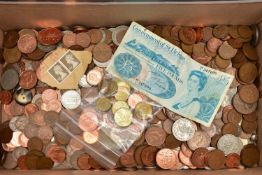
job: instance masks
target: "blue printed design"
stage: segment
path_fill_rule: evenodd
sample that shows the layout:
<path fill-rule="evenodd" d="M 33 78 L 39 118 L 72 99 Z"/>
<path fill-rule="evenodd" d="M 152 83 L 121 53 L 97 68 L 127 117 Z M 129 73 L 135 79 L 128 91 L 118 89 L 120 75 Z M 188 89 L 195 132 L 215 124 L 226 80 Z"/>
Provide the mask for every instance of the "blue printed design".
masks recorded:
<path fill-rule="evenodd" d="M 217 99 L 211 98 L 208 100 L 204 97 L 202 97 L 199 99 L 198 100 L 200 104 L 200 109 L 197 115 L 196 114 L 196 118 L 200 119 L 202 121 L 209 122 L 210 118 L 214 112 L 214 109 L 215 111 L 217 105 L 218 105 L 219 100 Z"/>
<path fill-rule="evenodd" d="M 133 78 L 139 75 L 141 71 L 142 67 L 139 60 L 134 56 L 128 53 L 119 53 L 121 54 L 117 55 L 114 61 L 114 64 L 116 72 L 123 78 Z"/>
<path fill-rule="evenodd" d="M 137 42 L 136 39 L 130 41 L 124 44 L 127 44 L 125 45 L 132 49 L 146 56 L 158 64 L 159 64 L 175 74 L 177 76 L 179 76 L 179 68 L 174 65 L 173 65 L 165 58 L 160 54 L 158 54 L 148 48 L 144 45 L 140 43 Z"/>

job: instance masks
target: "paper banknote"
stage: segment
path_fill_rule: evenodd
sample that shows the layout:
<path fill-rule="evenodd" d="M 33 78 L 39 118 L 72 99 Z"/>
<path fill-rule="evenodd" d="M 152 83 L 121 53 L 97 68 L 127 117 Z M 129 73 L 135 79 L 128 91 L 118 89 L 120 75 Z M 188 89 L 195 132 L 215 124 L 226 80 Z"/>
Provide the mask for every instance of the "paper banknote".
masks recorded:
<path fill-rule="evenodd" d="M 116 51 L 107 69 L 108 72 L 117 77 L 128 82 L 132 86 L 160 104 L 178 114 L 202 124 L 206 126 L 210 126 L 214 117 L 217 112 L 224 97 L 233 79 L 233 76 L 202 65 L 195 61 L 180 49 L 146 29 L 142 26 L 134 22 L 133 22 L 129 28 L 119 47 Z"/>

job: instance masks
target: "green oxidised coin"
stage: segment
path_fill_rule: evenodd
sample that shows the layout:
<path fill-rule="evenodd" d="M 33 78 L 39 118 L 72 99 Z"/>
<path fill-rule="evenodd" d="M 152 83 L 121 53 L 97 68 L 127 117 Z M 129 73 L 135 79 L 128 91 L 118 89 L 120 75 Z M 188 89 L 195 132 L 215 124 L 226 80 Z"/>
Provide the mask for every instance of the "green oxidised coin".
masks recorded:
<path fill-rule="evenodd" d="M 153 110 L 151 105 L 143 102 L 141 102 L 137 104 L 135 108 L 135 113 L 136 117 L 143 120 L 143 119 L 147 119 L 152 117 L 152 112 Z"/>
<path fill-rule="evenodd" d="M 96 106 L 97 110 L 103 111 L 104 112 L 108 111 L 111 107 L 112 105 L 110 99 L 103 97 L 102 97 L 96 100 Z"/>

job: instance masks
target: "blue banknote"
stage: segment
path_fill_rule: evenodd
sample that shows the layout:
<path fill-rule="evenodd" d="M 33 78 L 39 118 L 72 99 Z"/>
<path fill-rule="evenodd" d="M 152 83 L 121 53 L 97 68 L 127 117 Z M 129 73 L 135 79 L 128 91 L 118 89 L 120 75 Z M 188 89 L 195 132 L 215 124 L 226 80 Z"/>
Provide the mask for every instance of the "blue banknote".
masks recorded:
<path fill-rule="evenodd" d="M 106 70 L 113 75 L 121 79 L 126 81 L 137 90 L 140 91 L 163 106 L 185 117 L 207 126 L 210 126 L 234 77 L 228 74 L 205 66 L 198 63 L 180 49 L 169 42 L 156 35 L 137 23 L 132 21 L 132 23 L 118 48 L 114 54 L 112 60 Z"/>

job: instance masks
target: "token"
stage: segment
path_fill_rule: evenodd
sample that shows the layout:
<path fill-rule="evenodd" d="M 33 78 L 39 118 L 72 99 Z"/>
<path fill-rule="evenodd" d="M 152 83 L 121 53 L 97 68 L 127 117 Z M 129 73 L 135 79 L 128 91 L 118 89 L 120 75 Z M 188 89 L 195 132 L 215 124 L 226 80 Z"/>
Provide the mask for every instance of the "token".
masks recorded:
<path fill-rule="evenodd" d="M 114 115 L 114 120 L 118 126 L 122 127 L 126 127 L 130 125 L 132 122 L 133 116 L 132 112 L 128 109 L 124 108 L 121 108 L 117 110 Z"/>
<path fill-rule="evenodd" d="M 88 154 L 84 153 L 85 154 L 81 154 L 78 158 L 77 160 L 77 164 L 79 168 L 79 169 L 84 170 L 88 170 L 92 167 L 91 166 L 89 163 L 90 156 Z"/>
<path fill-rule="evenodd" d="M 252 167 L 259 162 L 259 154 L 260 156 L 258 148 L 253 144 L 249 144 L 245 146 L 241 152 L 240 156 L 241 158 L 241 163 L 248 167 Z"/>
<path fill-rule="evenodd" d="M 99 109 L 97 110 L 105 112 L 108 111 L 111 107 L 112 105 L 110 99 L 109 99 L 105 97 L 101 97 L 97 99 L 96 102 L 96 109 Z"/>
<path fill-rule="evenodd" d="M 188 147 L 192 150 L 195 150 L 200 147 L 207 147 L 209 146 L 211 141 L 211 137 L 206 132 L 202 131 L 197 131 L 195 132 L 193 137 L 187 141 L 187 143 Z"/>
<path fill-rule="evenodd" d="M 99 132 L 96 130 L 89 132 L 83 132 L 83 139 L 86 143 L 91 144 L 93 144 L 97 142 L 99 138 Z"/>
<path fill-rule="evenodd" d="M 98 43 L 93 49 L 92 54 L 93 52 L 93 56 L 95 60 L 101 63 L 104 63 L 110 60 L 112 56 L 112 50 L 110 46 L 108 44 L 104 43 Z"/>
<path fill-rule="evenodd" d="M 74 45 L 76 45 L 76 36 L 78 36 L 74 33 L 72 32 L 69 32 L 65 33 L 62 40 L 65 47 L 66 46 L 68 48 Z"/>
<path fill-rule="evenodd" d="M 179 147 L 182 143 L 182 142 L 176 139 L 173 135 L 174 134 L 171 134 L 167 136 L 165 140 L 165 147 L 168 148 L 173 149 Z"/>
<path fill-rule="evenodd" d="M 240 68 L 238 72 L 238 78 L 242 81 L 246 83 L 252 83 L 256 78 L 258 74 L 258 71 L 256 65 L 250 62 L 246 62 L 248 63 L 244 63 Z"/>
<path fill-rule="evenodd" d="M 37 45 L 37 41 L 35 37 L 31 35 L 27 35 L 29 34 L 21 36 L 20 37 L 17 43 L 18 49 L 23 53 L 27 53 L 25 54 L 31 53 L 36 49 Z"/>
<path fill-rule="evenodd" d="M 237 30 L 238 28 L 238 32 L 240 36 L 240 37 L 245 38 L 251 38 L 253 34 L 252 30 L 248 27 L 250 26 L 246 26 L 242 25 L 240 26 L 238 26 Z"/>
<path fill-rule="evenodd" d="M 163 121 L 167 119 L 167 117 L 164 111 L 164 109 L 162 109 L 158 111 L 156 115 L 156 116 L 159 120 Z"/>
<path fill-rule="evenodd" d="M 90 29 L 90 31 L 89 29 L 87 33 L 90 37 L 91 42 L 90 40 L 90 42 L 94 44 L 96 44 L 100 42 L 103 38 L 103 31 L 98 29 Z"/>
<path fill-rule="evenodd" d="M 162 145 L 165 141 L 166 137 L 166 133 L 165 132 L 162 128 L 158 127 L 151 127 L 147 129 L 145 133 L 145 138 L 148 144 L 149 145 L 153 146 L 157 146 L 157 147 Z"/>
<path fill-rule="evenodd" d="M 224 153 L 221 151 L 217 149 L 213 150 L 207 153 L 207 164 L 211 169 L 216 170 L 224 168 L 225 160 L 226 159 Z"/>
<path fill-rule="evenodd" d="M 191 45 L 189 44 L 194 44 L 196 41 L 196 33 L 194 29 L 189 27 L 184 27 L 180 29 L 179 32 L 179 36 L 180 40 L 186 44 Z"/>
<path fill-rule="evenodd" d="M 90 132 L 95 130 L 96 128 L 97 130 L 98 124 L 98 120 L 97 115 L 93 112 L 89 111 L 85 111 L 85 112 L 81 114 L 78 120 L 78 124 L 80 128 L 84 131 Z"/>
<path fill-rule="evenodd" d="M 6 90 L 2 90 L 1 92 L 0 90 L 0 100 L 2 104 L 9 104 L 12 100 L 12 95 L 10 91 Z"/>
<path fill-rule="evenodd" d="M 80 33 L 76 34 L 76 44 L 84 48 L 87 48 L 90 44 L 91 40 L 89 35 L 85 32 Z"/>
<path fill-rule="evenodd" d="M 168 169 L 172 168 L 173 164 L 173 163 L 177 161 L 177 158 L 175 154 L 171 149 L 165 148 L 160 150 L 159 150 L 156 155 L 156 162 L 159 167 L 163 169 Z"/>
<path fill-rule="evenodd" d="M 90 85 L 95 86 L 99 84 L 102 80 L 103 76 L 103 73 L 100 71 L 96 69 L 94 69 L 90 70 L 87 74 L 87 81 Z"/>
<path fill-rule="evenodd" d="M 28 145 L 29 152 L 31 150 L 35 150 L 42 151 L 44 144 L 43 146 L 43 142 L 40 138 L 36 137 L 33 137 L 29 139 L 28 143 L 27 147 Z"/>
<path fill-rule="evenodd" d="M 146 147 L 142 150 L 141 156 L 142 160 L 142 161 L 144 165 L 149 167 L 151 166 L 155 166 L 156 156 L 156 155 L 158 151 L 158 149 L 156 147 L 152 146 L 148 146 Z"/>
<path fill-rule="evenodd" d="M 255 48 L 248 43 L 245 43 L 243 46 L 242 51 L 243 49 L 243 52 L 248 59 L 252 61 L 256 61 L 258 58 L 257 53 Z"/>
<path fill-rule="evenodd" d="M 53 45 L 58 43 L 62 38 L 62 33 L 59 29 L 55 28 L 48 28 L 44 29 L 43 28 L 40 32 L 39 30 L 38 36 L 38 40 L 41 44 L 46 45 Z"/>
<path fill-rule="evenodd" d="M 129 109 L 129 107 L 127 103 L 123 101 L 117 101 L 113 103 L 112 108 L 112 113 L 115 114 L 115 113 L 118 109 L 123 108 Z"/>
<path fill-rule="evenodd" d="M 250 104 L 244 103 L 240 98 L 238 94 L 236 94 L 233 98 L 233 104 L 236 110 L 241 113 L 244 114 L 249 114 L 255 111 L 257 107 L 257 102 Z"/>
<path fill-rule="evenodd" d="M 217 147 L 219 150 L 223 151 L 225 155 L 227 155 L 231 153 L 235 153 L 240 154 L 241 151 L 243 147 L 243 144 L 239 138 L 240 137 L 237 137 L 231 134 L 226 134 L 224 135 L 218 140 Z"/>
<path fill-rule="evenodd" d="M 11 90 L 11 89 L 15 88 L 15 87 L 18 83 L 19 82 L 19 78 L 18 74 L 16 70 L 11 68 L 12 69 L 8 69 L 4 72 L 3 73 L 1 77 L 1 85 L 3 89 L 7 90 Z"/>
<path fill-rule="evenodd" d="M 4 37 L 3 46 L 6 48 L 11 48 L 15 47 L 19 38 L 19 35 L 17 31 L 13 30 L 8 30 L 10 31 L 7 31 Z"/>
<path fill-rule="evenodd" d="M 225 41 L 219 48 L 218 52 L 220 56 L 224 59 L 229 59 L 233 58 L 236 54 L 237 53 L 237 49 L 235 49 L 231 46 L 229 45 L 227 41 Z"/>
<path fill-rule="evenodd" d="M 240 158 L 239 154 L 234 153 L 230 153 L 232 154 L 227 155 L 226 159 L 226 163 L 225 163 L 228 168 L 238 168 L 240 165 Z"/>
<path fill-rule="evenodd" d="M 214 27 L 213 30 L 213 35 L 218 38 L 221 39 L 223 39 L 227 37 L 229 32 L 229 28 L 225 25 L 218 25 Z"/>
<path fill-rule="evenodd" d="M 244 120 L 243 120 L 241 124 L 241 126 L 244 132 L 249 133 L 247 134 L 255 133 L 257 129 L 257 125 L 258 125 L 256 121 L 250 121 L 252 122 Z"/>
<path fill-rule="evenodd" d="M 132 146 L 126 153 L 121 156 L 120 157 L 119 162 L 120 160 L 121 165 L 127 168 L 129 168 L 136 167 L 137 163 L 136 163 L 134 155 L 135 154 L 135 150 Z"/>
<path fill-rule="evenodd" d="M 193 122 L 190 121 L 190 120 L 183 118 L 176 120 L 173 125 L 172 130 L 173 134 L 175 137 L 177 139 L 181 141 L 187 141 L 191 139 L 191 137 L 192 139 L 195 133 L 196 129 L 196 128 L 193 123 Z"/>
<path fill-rule="evenodd" d="M 141 102 L 137 104 L 135 108 L 135 116 L 140 119 L 142 120 L 150 118 L 152 118 L 152 114 L 153 110 L 151 105 L 143 102 Z"/>
<path fill-rule="evenodd" d="M 259 92 L 257 88 L 254 84 L 249 84 L 251 85 L 245 85 L 241 86 L 240 90 L 239 91 L 239 96 L 240 98 L 243 102 L 251 104 L 257 102 L 259 98 Z"/>
<path fill-rule="evenodd" d="M 61 102 L 63 106 L 67 109 L 76 109 L 81 103 L 81 97 L 79 93 L 77 91 L 73 90 L 69 90 L 64 93 L 63 94 L 61 97 Z"/>
<path fill-rule="evenodd" d="M 202 147 L 198 148 L 193 152 L 191 159 L 192 164 L 198 168 L 205 168 L 206 164 L 205 166 L 205 158 L 207 157 L 208 151 L 206 148 Z"/>

